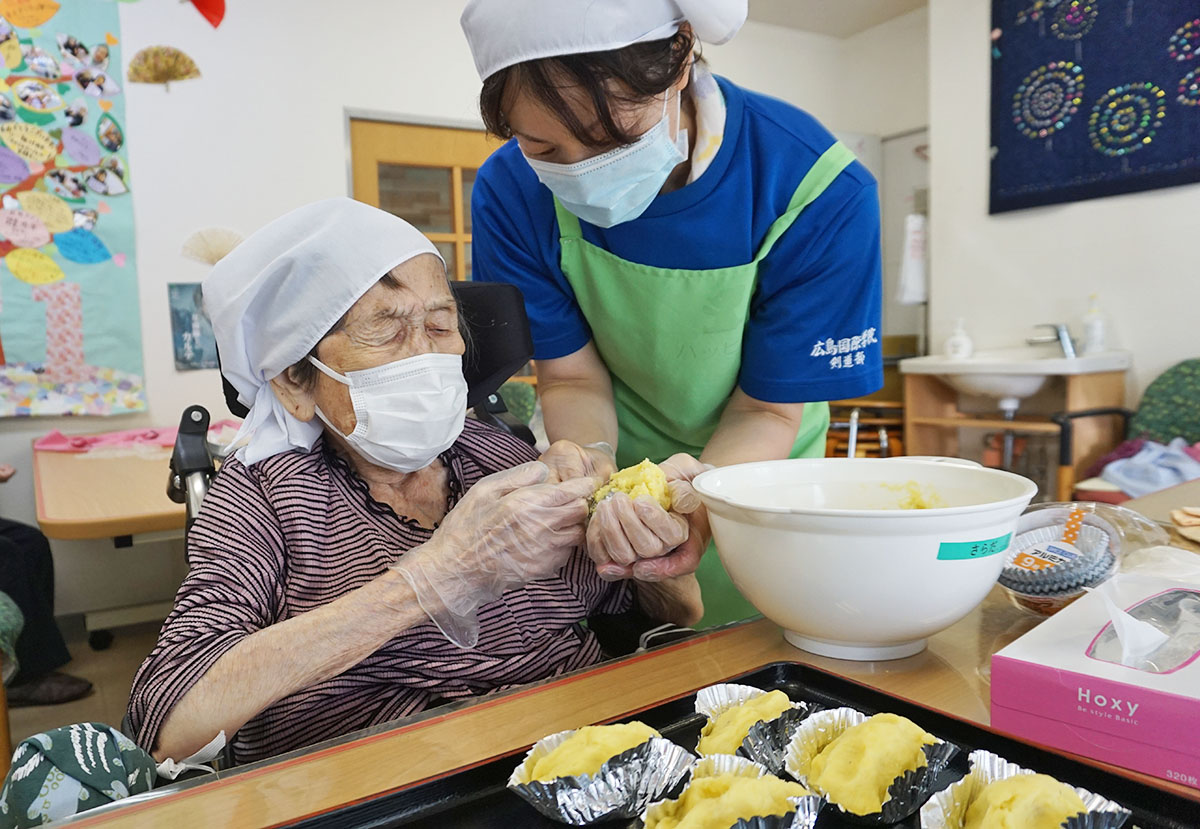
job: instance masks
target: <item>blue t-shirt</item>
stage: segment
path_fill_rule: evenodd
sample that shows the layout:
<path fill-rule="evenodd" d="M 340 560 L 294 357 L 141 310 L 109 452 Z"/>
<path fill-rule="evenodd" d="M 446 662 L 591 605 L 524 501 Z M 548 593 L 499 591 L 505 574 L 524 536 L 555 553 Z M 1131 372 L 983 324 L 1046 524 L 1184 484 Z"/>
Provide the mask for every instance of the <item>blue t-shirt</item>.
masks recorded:
<path fill-rule="evenodd" d="M 880 221 L 875 178 L 855 161 L 796 220 L 761 263 L 743 340 L 739 385 L 749 396 L 768 402 L 789 403 L 843 399 L 871 393 L 882 386 Z M 744 264 L 754 259 L 771 224 L 783 213 L 801 180 L 835 138 L 810 115 L 782 101 L 742 89 L 718 77 L 727 108 L 723 141 L 709 168 L 698 179 L 675 191 L 659 195 L 639 218 L 605 229 L 581 221 L 583 238 L 625 260 L 654 267 L 704 270 Z M 561 269 L 559 232 L 550 191 L 540 183 L 513 139 L 496 151 L 479 170 L 472 195 L 473 279 L 512 283 L 523 290 L 538 359 L 553 359 L 577 352 L 591 340 L 590 328 Z"/>

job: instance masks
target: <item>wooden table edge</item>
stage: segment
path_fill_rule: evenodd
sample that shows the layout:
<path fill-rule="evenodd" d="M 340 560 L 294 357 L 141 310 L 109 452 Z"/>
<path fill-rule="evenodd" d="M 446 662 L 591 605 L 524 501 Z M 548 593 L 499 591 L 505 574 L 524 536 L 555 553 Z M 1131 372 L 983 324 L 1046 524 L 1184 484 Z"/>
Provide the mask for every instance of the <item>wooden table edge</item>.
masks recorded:
<path fill-rule="evenodd" d="M 224 788 L 257 780 L 269 789 L 272 777 L 282 778 L 297 767 L 356 750 L 369 745 L 402 737 L 532 696 L 553 693 L 564 686 L 736 634 L 746 626 L 736 626 L 667 646 L 661 649 L 607 662 L 573 674 L 526 687 L 450 711 L 332 746 L 235 771 L 211 781 L 121 807 L 119 803 L 95 813 L 87 813 L 69 823 L 73 826 L 98 826 L 130 818 L 162 806 L 178 806 L 193 800 L 189 813 L 203 824 L 212 820 L 206 804 L 221 801 Z M 885 694 L 992 733 L 1032 745 L 1040 749 L 1200 803 L 1200 791 L 1134 771 L 1037 743 L 960 715 L 947 712 L 912 697 L 887 691 L 861 680 L 804 662 L 802 651 L 793 651 L 799 658 L 781 658 L 775 650 L 730 676 L 750 673 L 776 663 L 792 663 L 829 673 L 843 680 Z M 349 793 L 345 799 L 330 798 L 289 810 L 296 802 L 271 803 L 270 826 L 280 826 L 319 816 L 484 765 L 515 750 L 505 746 L 491 755 L 431 774 L 365 793 Z M 698 685 L 600 719 L 596 723 L 621 720 L 657 706 L 695 693 L 699 688 L 728 677 L 709 679 Z M 771 625 L 766 620 L 750 624 Z"/>
<path fill-rule="evenodd" d="M 46 514 L 41 465 L 38 459 L 49 450 L 40 450 L 35 447 L 33 451 L 33 471 L 36 519 L 40 529 L 47 537 L 58 540 L 99 540 L 145 533 L 182 530 L 187 519 L 184 505 L 172 505 L 150 514 L 130 515 L 99 519 L 94 518 L 76 519 L 52 517 Z M 163 499 L 167 499 L 164 479 Z"/>

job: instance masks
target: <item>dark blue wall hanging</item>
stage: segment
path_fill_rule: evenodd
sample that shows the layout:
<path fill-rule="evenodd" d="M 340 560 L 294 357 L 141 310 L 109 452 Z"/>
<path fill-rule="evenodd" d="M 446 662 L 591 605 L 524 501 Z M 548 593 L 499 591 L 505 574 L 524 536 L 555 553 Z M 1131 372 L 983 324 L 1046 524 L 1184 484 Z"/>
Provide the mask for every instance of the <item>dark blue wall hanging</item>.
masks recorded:
<path fill-rule="evenodd" d="M 1200 3 L 1195 0 L 993 0 L 991 129 L 992 141 L 990 212 L 995 213 L 1037 206 L 1200 182 Z"/>

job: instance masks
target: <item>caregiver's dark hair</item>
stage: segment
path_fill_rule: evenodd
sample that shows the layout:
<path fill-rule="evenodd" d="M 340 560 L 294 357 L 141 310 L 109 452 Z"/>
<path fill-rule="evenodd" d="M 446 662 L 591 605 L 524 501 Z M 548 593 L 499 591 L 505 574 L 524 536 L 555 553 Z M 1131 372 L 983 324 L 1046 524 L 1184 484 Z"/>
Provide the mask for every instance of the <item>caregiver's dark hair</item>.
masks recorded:
<path fill-rule="evenodd" d="M 633 143 L 639 136 L 630 134 L 617 123 L 613 112 L 623 104 L 639 104 L 662 93 L 675 83 L 689 66 L 695 39 L 690 27 L 686 25 L 670 38 L 634 44 L 615 50 L 558 56 L 527 61 L 499 70 L 484 81 L 480 97 L 480 108 L 483 121 L 489 132 L 504 139 L 512 138 L 512 132 L 504 117 L 504 104 L 520 91 L 526 92 L 558 118 L 574 137 L 586 146 L 594 148 Z M 590 133 L 562 97 L 562 88 L 581 87 L 597 111 L 600 134 Z"/>

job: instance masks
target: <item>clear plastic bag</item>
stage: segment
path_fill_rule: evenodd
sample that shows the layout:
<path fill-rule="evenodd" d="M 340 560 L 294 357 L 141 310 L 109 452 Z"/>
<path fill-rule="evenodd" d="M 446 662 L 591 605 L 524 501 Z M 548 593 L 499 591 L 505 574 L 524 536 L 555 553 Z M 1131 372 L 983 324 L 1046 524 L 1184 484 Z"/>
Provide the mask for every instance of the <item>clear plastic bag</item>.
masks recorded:
<path fill-rule="evenodd" d="M 1084 594 L 1087 588 L 1100 584 L 1120 570 L 1122 561 L 1128 555 L 1145 548 L 1168 544 L 1169 537 L 1165 529 L 1136 512 L 1120 506 L 1091 502 L 1051 502 L 1030 506 L 1022 516 L 1000 580 L 1012 603 L 1046 617 L 1053 614 Z M 1072 520 L 1076 525 L 1075 544 L 1051 545 L 1064 536 Z"/>
<path fill-rule="evenodd" d="M 1087 516 L 1093 516 L 1095 524 L 1102 527 L 1106 524 L 1115 530 L 1114 547 L 1113 551 L 1119 561 L 1125 554 L 1143 548 L 1169 544 L 1169 536 L 1165 529 L 1136 511 L 1117 505 L 1092 502 L 1050 502 L 1030 506 L 1022 517 L 1023 524 L 1027 519 L 1037 520 L 1037 524 L 1042 526 L 1054 523 L 1065 524 L 1067 516 L 1077 509 L 1085 514 L 1085 523 L 1090 523 Z"/>
<path fill-rule="evenodd" d="M 1200 653 L 1200 590 L 1186 588 L 1170 589 L 1148 598 L 1125 611 L 1136 620 L 1151 625 L 1168 638 L 1148 653 L 1139 656 L 1134 660 L 1126 660 L 1116 627 L 1111 623 L 1105 626 L 1088 651 L 1088 656 L 1102 661 L 1125 665 L 1134 669 L 1154 673 L 1170 673 L 1192 662 Z"/>

